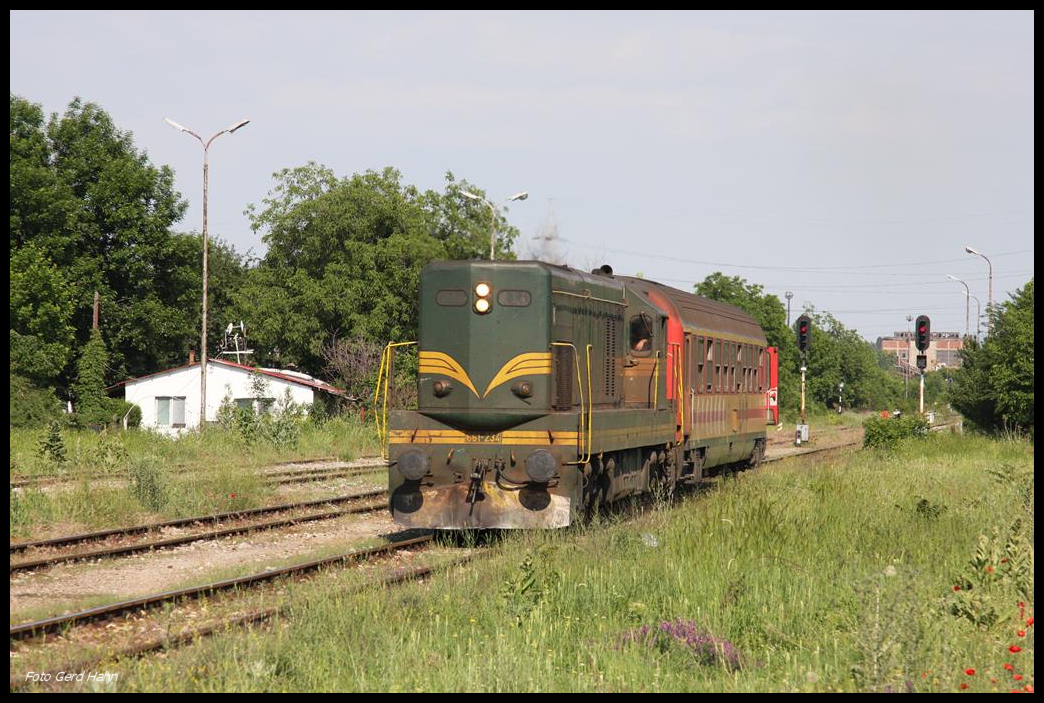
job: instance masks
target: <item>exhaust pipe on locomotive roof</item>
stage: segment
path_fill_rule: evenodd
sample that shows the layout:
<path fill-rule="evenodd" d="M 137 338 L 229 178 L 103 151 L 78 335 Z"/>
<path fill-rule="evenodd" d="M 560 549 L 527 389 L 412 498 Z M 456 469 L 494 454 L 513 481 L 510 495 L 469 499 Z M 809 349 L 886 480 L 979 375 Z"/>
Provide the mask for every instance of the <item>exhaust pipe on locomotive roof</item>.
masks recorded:
<path fill-rule="evenodd" d="M 613 270 L 611 266 L 607 264 L 603 264 L 600 268 L 592 269 L 591 273 L 598 275 L 605 275 L 610 276 L 613 274 Z"/>

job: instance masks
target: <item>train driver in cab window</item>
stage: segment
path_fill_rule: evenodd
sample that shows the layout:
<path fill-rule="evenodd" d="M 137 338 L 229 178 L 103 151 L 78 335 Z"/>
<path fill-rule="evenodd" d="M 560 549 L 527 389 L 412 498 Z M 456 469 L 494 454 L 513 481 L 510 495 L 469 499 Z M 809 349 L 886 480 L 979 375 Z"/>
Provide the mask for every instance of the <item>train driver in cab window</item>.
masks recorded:
<path fill-rule="evenodd" d="M 630 346 L 632 354 L 636 356 L 648 356 L 652 348 L 652 341 L 653 334 L 651 320 L 648 315 L 642 313 L 631 318 L 630 325 Z"/>

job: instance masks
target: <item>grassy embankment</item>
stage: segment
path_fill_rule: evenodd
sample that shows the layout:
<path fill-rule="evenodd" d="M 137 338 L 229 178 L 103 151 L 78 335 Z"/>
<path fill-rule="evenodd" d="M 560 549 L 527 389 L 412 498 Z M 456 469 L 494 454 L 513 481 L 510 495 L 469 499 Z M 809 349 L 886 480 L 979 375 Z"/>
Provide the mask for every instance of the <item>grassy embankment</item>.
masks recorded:
<path fill-rule="evenodd" d="M 323 457 L 346 460 L 379 454 L 373 425 L 339 417 L 318 428 L 303 421 L 297 441 L 279 445 L 264 441 L 248 442 L 235 431 L 213 428 L 204 434 L 190 433 L 176 439 L 146 431 L 102 432 L 62 429 L 65 461 L 57 462 L 40 449 L 48 430 L 10 430 L 10 470 L 12 477 L 101 474 L 129 475 L 129 479 L 108 482 L 102 478 L 79 479 L 59 489 L 45 486 L 11 489 L 10 528 L 13 536 L 27 536 L 51 529 L 93 528 L 261 506 L 275 490 L 263 483 L 258 470 L 273 463 Z"/>
<path fill-rule="evenodd" d="M 120 688 L 160 690 L 784 691 L 905 691 L 1008 690 L 1034 684 L 1033 607 L 1033 446 L 945 434 L 908 442 L 895 453 L 853 452 L 819 463 L 796 459 L 722 481 L 714 490 L 681 498 L 672 509 L 648 508 L 636 518 L 609 519 L 590 529 L 510 535 L 491 558 L 414 585 L 355 596 L 343 592 L 299 593 L 292 617 L 283 626 L 246 633 L 233 632 L 168 657 L 113 665 L 122 674 Z M 641 627 L 672 631 L 643 639 Z"/>

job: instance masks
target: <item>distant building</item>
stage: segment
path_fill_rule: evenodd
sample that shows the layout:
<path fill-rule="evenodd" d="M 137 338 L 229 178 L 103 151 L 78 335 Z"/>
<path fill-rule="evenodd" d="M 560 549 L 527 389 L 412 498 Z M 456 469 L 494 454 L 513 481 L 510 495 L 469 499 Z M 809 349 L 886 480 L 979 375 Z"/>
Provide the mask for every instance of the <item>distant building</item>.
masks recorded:
<path fill-rule="evenodd" d="M 927 371 L 934 371 L 940 368 L 960 368 L 960 352 L 963 347 L 963 337 L 957 332 L 933 332 L 928 350 L 925 353 L 927 357 Z M 912 333 L 901 330 L 890 337 L 878 338 L 876 346 L 879 350 L 897 357 L 896 363 L 900 373 L 912 376 L 920 373 L 915 364 L 918 353 Z"/>
<path fill-rule="evenodd" d="M 250 407 L 258 411 L 265 410 L 282 400 L 288 389 L 294 404 L 307 405 L 313 403 L 317 392 L 343 396 L 345 392 L 309 375 L 293 371 L 250 367 L 223 359 L 209 359 L 207 366 L 207 399 L 206 418 L 208 422 L 216 422 L 218 410 L 227 396 L 239 407 Z M 114 387 L 124 386 L 125 399 L 141 408 L 142 416 L 141 426 L 168 434 L 176 434 L 197 427 L 199 423 L 201 374 L 199 361 L 168 370 L 121 382 Z M 264 398 L 256 399 L 251 376 L 256 373 L 264 379 L 267 390 Z"/>

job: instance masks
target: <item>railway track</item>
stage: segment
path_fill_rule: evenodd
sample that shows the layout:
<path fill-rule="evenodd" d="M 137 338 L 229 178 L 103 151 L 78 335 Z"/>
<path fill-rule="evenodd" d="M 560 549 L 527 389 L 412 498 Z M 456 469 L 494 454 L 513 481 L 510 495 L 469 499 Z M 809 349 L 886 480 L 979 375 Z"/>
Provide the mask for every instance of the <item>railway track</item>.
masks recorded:
<path fill-rule="evenodd" d="M 21 640 L 66 630 L 88 623 L 109 620 L 186 600 L 192 600 L 238 589 L 251 587 L 289 577 L 305 574 L 330 566 L 353 562 L 359 563 L 377 556 L 383 556 L 421 545 L 429 545 L 434 537 L 431 533 L 422 536 L 397 541 L 376 547 L 353 551 L 276 569 L 271 569 L 249 575 L 151 595 L 10 626 L 10 640 Z"/>
<path fill-rule="evenodd" d="M 107 548 L 45 556 L 35 559 L 11 562 L 10 573 L 37 569 L 60 563 L 105 558 L 149 551 L 200 541 L 272 529 L 308 522 L 333 519 L 347 515 L 374 511 L 385 507 L 387 502 L 365 500 L 385 496 L 387 491 L 380 489 L 371 491 L 316 500 L 284 504 L 262 508 L 186 518 L 175 520 L 64 536 L 41 540 L 10 543 L 11 556 L 34 549 L 51 549 L 115 538 L 121 538 L 173 528 L 188 527 L 204 523 L 232 522 L 257 517 L 343 503 L 360 503 L 343 509 L 315 513 L 297 514 L 275 520 L 238 525 L 231 527 L 156 540 L 117 545 Z"/>
<path fill-rule="evenodd" d="M 377 458 L 370 463 L 317 468 L 268 472 L 262 472 L 261 476 L 271 485 L 282 485 L 310 481 L 359 475 L 385 468 L 386 464 Z M 56 476 L 41 476 L 37 477 L 13 476 L 10 481 L 11 488 L 32 488 L 84 481 L 101 481 L 110 480 L 125 481 L 130 479 L 130 474 L 124 470 L 117 472 L 85 472 Z M 297 462 L 289 462 L 275 466 L 294 466 L 299 464 L 318 463 L 327 459 L 316 459 Z"/>

